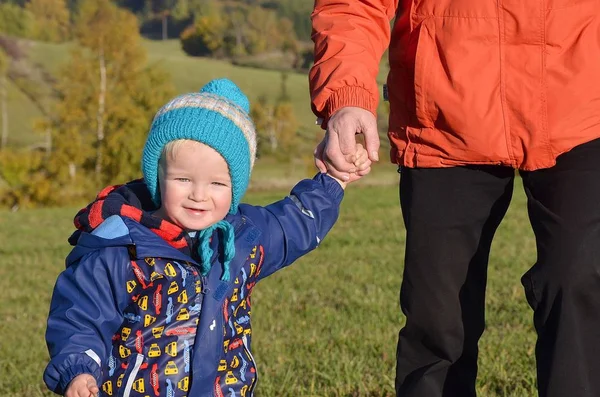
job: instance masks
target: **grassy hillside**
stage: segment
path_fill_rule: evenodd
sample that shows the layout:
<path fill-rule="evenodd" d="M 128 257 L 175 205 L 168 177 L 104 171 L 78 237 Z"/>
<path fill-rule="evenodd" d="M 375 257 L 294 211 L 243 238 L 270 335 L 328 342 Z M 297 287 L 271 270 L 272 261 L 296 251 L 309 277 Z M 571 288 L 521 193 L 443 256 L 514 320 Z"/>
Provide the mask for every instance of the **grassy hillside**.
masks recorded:
<path fill-rule="evenodd" d="M 263 95 L 272 98 L 276 98 L 280 91 L 280 73 L 275 71 L 235 66 L 228 62 L 206 58 L 189 57 L 181 50 L 179 40 L 157 41 L 144 40 L 144 44 L 148 54 L 148 61 L 152 64 L 158 64 L 170 74 L 174 85 L 178 94 L 198 90 L 211 79 L 219 77 L 228 77 L 237 83 L 249 96 L 251 100 Z M 288 80 L 288 91 L 295 108 L 298 119 L 304 126 L 314 125 L 314 117 L 309 107 L 308 78 L 305 74 L 290 73 Z M 61 65 L 68 61 L 70 44 L 50 44 L 38 42 L 31 44 L 30 55 L 32 61 L 45 65 L 51 72 L 56 72 Z"/>
<path fill-rule="evenodd" d="M 159 65 L 170 74 L 177 94 L 199 90 L 209 80 L 219 77 L 227 77 L 236 82 L 247 94 L 252 102 L 263 95 L 273 100 L 280 94 L 281 72 L 245 67 L 235 66 L 225 61 L 203 58 L 188 57 L 180 48 L 178 39 L 164 42 L 147 40 L 143 43 L 147 47 L 149 63 Z M 11 84 L 9 94 L 10 145 L 18 147 L 31 144 L 41 139 L 33 133 L 33 124 L 36 118 L 40 117 L 40 113 L 30 101 Z M 287 81 L 287 90 L 293 104 L 296 116 L 300 125 L 300 133 L 305 137 L 314 137 L 321 130 L 314 125 L 315 118 L 310 109 L 307 75 L 290 72 Z M 68 62 L 70 44 L 53 44 L 38 42 L 29 42 L 25 44 L 30 62 L 39 64 L 54 74 Z"/>
<path fill-rule="evenodd" d="M 41 134 L 34 132 L 33 125 L 34 121 L 41 117 L 41 113 L 23 93 L 11 82 L 9 82 L 7 95 L 8 101 L 8 112 L 9 116 L 8 121 L 9 134 L 8 145 L 11 147 L 22 147 L 34 145 L 42 140 Z"/>
<path fill-rule="evenodd" d="M 235 66 L 228 62 L 206 58 L 189 57 L 182 51 L 178 40 L 158 41 L 145 40 L 143 43 L 148 53 L 148 61 L 152 64 L 158 64 L 170 74 L 177 94 L 198 90 L 209 80 L 219 77 L 227 77 L 236 82 L 247 94 L 252 102 L 262 95 L 273 100 L 281 93 L 281 72 L 249 67 Z M 287 79 L 287 92 L 291 99 L 300 128 L 299 133 L 310 148 L 314 143 L 322 134 L 322 130 L 315 123 L 315 117 L 310 108 L 310 98 L 308 90 L 308 78 L 306 74 L 290 72 Z M 42 139 L 33 133 L 32 122 L 41 115 L 30 101 L 12 86 L 9 93 L 10 135 L 10 145 L 15 146 L 29 145 Z M 38 42 L 24 42 L 30 62 L 39 64 L 54 75 L 69 61 L 69 49 L 73 44 L 54 44 Z M 379 79 L 381 81 L 386 77 L 383 69 Z"/>

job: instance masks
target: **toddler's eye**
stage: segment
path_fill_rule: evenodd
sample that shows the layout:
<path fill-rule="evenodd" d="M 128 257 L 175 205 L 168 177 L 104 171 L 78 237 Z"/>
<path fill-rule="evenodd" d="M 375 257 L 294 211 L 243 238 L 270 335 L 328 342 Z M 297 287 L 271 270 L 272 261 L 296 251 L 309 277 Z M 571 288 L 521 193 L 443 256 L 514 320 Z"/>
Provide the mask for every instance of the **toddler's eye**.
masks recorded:
<path fill-rule="evenodd" d="M 175 178 L 176 181 L 184 182 L 188 182 L 191 180 L 188 178 Z"/>
<path fill-rule="evenodd" d="M 213 185 L 222 186 L 228 186 L 224 183 L 215 181 L 216 182 L 212 182 Z"/>

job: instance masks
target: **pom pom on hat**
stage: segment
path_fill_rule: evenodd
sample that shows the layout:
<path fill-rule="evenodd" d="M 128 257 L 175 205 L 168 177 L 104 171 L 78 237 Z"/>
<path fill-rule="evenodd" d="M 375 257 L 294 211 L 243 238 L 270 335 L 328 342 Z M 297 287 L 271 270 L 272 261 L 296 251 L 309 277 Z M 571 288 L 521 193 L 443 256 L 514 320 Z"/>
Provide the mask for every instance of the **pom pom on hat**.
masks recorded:
<path fill-rule="evenodd" d="M 227 79 L 215 79 L 206 84 L 200 91 L 200 93 L 209 93 L 218 95 L 225 98 L 241 107 L 246 113 L 250 113 L 250 105 L 248 99 L 235 83 Z"/>

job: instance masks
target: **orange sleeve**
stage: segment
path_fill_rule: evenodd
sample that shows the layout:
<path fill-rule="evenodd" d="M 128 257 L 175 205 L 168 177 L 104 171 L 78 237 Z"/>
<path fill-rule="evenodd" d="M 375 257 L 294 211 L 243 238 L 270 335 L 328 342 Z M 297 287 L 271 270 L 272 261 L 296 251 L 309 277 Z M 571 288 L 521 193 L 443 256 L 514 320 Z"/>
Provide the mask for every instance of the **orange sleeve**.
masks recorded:
<path fill-rule="evenodd" d="M 390 42 L 390 20 L 394 17 L 398 4 L 398 0 L 316 0 L 312 16 L 314 51 L 314 64 L 309 73 L 309 80 L 312 110 L 318 117 L 323 119 L 322 127 L 326 125 L 328 118 L 339 109 L 346 106 L 354 106 L 364 108 L 375 114 L 379 100 L 379 92 L 376 81 L 380 60 Z"/>

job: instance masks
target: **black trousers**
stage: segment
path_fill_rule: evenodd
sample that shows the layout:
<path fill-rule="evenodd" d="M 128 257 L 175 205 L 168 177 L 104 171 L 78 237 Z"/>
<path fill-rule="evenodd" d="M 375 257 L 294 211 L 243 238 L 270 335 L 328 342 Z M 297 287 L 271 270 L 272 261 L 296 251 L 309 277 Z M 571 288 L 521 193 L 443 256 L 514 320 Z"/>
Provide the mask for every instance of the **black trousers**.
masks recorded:
<path fill-rule="evenodd" d="M 499 166 L 471 166 L 439 169 L 402 169 L 400 186 L 400 200 L 407 233 L 404 274 L 401 289 L 401 308 L 406 317 L 406 324 L 399 334 L 397 353 L 396 393 L 400 397 L 474 397 L 477 371 L 478 341 L 484 330 L 484 303 L 489 252 L 493 237 L 510 203 L 515 175 L 513 169 Z M 600 139 L 582 145 L 559 157 L 553 168 L 521 173 L 528 201 L 528 212 L 537 243 L 537 261 L 522 279 L 528 301 L 534 312 L 534 323 L 538 336 L 536 352 L 539 397 L 600 397 Z"/>

